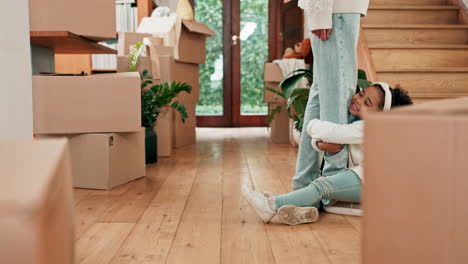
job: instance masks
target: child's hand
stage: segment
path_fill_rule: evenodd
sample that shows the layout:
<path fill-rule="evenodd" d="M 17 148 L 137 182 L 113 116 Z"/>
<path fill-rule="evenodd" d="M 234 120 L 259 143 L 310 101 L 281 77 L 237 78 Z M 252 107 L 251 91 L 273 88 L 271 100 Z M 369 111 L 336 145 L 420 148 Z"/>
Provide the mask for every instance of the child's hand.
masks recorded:
<path fill-rule="evenodd" d="M 332 154 L 336 154 L 336 153 L 340 152 L 343 147 L 344 146 L 340 144 L 330 143 L 319 141 L 321 142 L 317 142 L 317 147 L 321 150 L 325 152 L 327 152 Z"/>

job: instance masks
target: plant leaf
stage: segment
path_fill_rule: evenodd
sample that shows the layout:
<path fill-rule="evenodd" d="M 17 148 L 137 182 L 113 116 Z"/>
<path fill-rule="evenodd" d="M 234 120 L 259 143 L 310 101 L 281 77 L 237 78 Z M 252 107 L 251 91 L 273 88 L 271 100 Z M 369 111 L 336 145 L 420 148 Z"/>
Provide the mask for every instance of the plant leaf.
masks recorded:
<path fill-rule="evenodd" d="M 182 122 L 185 123 L 185 120 L 188 118 L 188 114 L 187 114 L 185 105 L 181 104 L 180 105 L 178 101 L 176 101 L 172 103 L 171 107 L 175 109 L 178 113 L 179 112 Z"/>
<path fill-rule="evenodd" d="M 289 98 L 291 95 L 293 88 L 294 90 L 302 78 L 306 77 L 307 79 L 312 78 L 312 72 L 309 70 L 304 69 L 300 69 L 295 71 L 294 71 L 287 75 L 287 77 L 280 82 L 279 87 L 281 87 L 282 92 L 285 97 L 285 98 Z"/>
<path fill-rule="evenodd" d="M 282 92 L 277 90 L 270 87 L 264 87 L 264 89 L 269 91 L 275 93 L 276 96 L 279 96 L 286 99 Z"/>
<path fill-rule="evenodd" d="M 280 113 L 283 107 L 281 106 L 276 106 L 278 107 L 274 108 L 268 116 L 266 120 L 267 125 L 270 126 L 270 125 L 274 118 L 277 113 Z"/>
<path fill-rule="evenodd" d="M 367 88 L 367 87 L 371 86 L 372 82 L 362 79 L 358 79 L 358 81 L 357 86 L 363 89 Z"/>
<path fill-rule="evenodd" d="M 367 76 L 365 71 L 361 69 L 358 69 L 358 79 L 365 80 L 367 80 Z"/>
<path fill-rule="evenodd" d="M 130 49 L 130 54 L 129 58 L 130 62 L 130 72 L 135 72 L 136 70 L 139 59 L 144 50 L 145 46 L 142 41 L 138 42 Z"/>

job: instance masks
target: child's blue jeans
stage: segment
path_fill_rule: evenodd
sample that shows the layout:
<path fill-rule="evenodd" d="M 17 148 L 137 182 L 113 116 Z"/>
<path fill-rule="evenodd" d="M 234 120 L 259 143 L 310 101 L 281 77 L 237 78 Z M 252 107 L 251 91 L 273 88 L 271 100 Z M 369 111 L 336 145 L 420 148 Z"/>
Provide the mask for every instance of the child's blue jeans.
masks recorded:
<path fill-rule="evenodd" d="M 306 206 L 313 206 L 317 207 L 317 205 L 322 199 L 327 200 L 332 200 L 350 202 L 360 202 L 362 185 L 361 187 L 361 181 L 357 174 L 353 171 L 349 169 L 345 169 L 334 175 L 322 177 L 316 179 L 306 187 L 286 194 L 276 196 L 276 208 L 278 209 L 282 206 L 287 205 L 291 205 L 303 207 Z"/>
<path fill-rule="evenodd" d="M 311 147 L 311 139 L 306 130 L 307 125 L 311 119 L 319 119 L 339 124 L 349 124 L 349 115 L 348 110 L 351 99 L 355 91 L 357 83 L 357 57 L 356 50 L 359 33 L 360 13 L 348 13 L 344 14 L 333 14 L 333 26 L 330 38 L 323 42 L 310 32 L 314 58 L 313 73 L 313 81 L 305 114 L 296 167 L 296 173 L 293 179 L 293 188 L 299 189 L 307 186 L 320 176 L 320 169 L 323 157 Z M 348 168 L 348 148 L 344 147 L 339 153 L 332 155 L 324 154 L 325 164 L 321 175 L 326 176 L 334 175 Z"/>

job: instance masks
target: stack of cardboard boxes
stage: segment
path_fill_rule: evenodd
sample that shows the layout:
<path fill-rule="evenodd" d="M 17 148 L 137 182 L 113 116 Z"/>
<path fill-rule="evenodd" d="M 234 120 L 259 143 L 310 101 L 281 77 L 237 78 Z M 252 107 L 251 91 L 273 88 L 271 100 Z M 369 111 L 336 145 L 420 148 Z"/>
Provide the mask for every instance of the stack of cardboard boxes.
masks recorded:
<path fill-rule="evenodd" d="M 149 49 L 149 57 L 145 56 L 141 57 L 137 70 L 140 71 L 147 69 L 151 71 L 156 83 L 175 82 L 183 82 L 193 87 L 191 94 L 182 93 L 175 99 L 186 106 L 188 117 L 184 124 L 181 120 L 180 115 L 169 108 L 164 108 L 159 116 L 155 126 L 155 130 L 158 135 L 158 156 L 170 156 L 172 149 L 194 144 L 196 139 L 196 111 L 195 107 L 199 100 L 200 89 L 199 78 L 199 64 L 205 63 L 205 38 L 215 33 L 205 25 L 196 22 L 183 20 L 182 27 L 178 47 L 166 47 L 159 41 L 148 34 L 127 32 L 119 34 L 118 55 L 118 72 L 125 72 L 129 70 L 128 54 L 131 47 L 146 38 L 151 38 Z M 178 59 L 174 59 L 174 49 L 178 49 Z M 155 69 L 155 65 L 159 65 L 159 69 Z"/>
<path fill-rule="evenodd" d="M 33 76 L 33 101 L 34 133 L 38 139 L 58 137 L 65 137 L 69 139 L 73 180 L 73 187 L 100 189 L 109 189 L 145 175 L 144 129 L 141 128 L 141 106 L 140 79 L 138 73 L 118 73 L 83 76 L 43 75 Z M 30 23 L 31 30 L 52 32 L 59 31 L 68 31 L 97 41 L 115 38 L 115 1 L 93 1 L 87 0 L 78 2 L 69 0 L 30 0 Z M 65 44 L 57 41 L 53 49 Z M 73 53 L 73 47 L 67 47 L 68 53 Z M 64 54 L 53 54 L 56 58 Z M 67 64 L 74 64 L 71 60 Z M 86 19 L 82 18 L 86 13 Z"/>
<path fill-rule="evenodd" d="M 270 136 L 273 143 L 290 143 L 290 120 L 286 110 L 287 104 L 286 100 L 270 91 L 264 89 L 264 102 L 268 103 L 269 111 L 271 111 L 279 106 L 283 107 L 283 110 L 277 114 L 274 119 L 270 125 Z M 272 89 L 280 90 L 279 86 L 280 82 L 285 78 L 278 64 L 270 62 L 266 62 L 264 65 L 264 83 L 265 87 L 274 88 Z"/>
<path fill-rule="evenodd" d="M 100 189 L 108 189 L 141 177 L 145 176 L 145 154 L 144 145 L 145 135 L 144 130 L 141 126 L 141 107 L 140 80 L 137 73 L 117 73 L 86 76 L 33 76 L 33 93 L 34 133 L 38 139 L 63 136 L 68 137 L 70 144 L 74 187 Z"/>

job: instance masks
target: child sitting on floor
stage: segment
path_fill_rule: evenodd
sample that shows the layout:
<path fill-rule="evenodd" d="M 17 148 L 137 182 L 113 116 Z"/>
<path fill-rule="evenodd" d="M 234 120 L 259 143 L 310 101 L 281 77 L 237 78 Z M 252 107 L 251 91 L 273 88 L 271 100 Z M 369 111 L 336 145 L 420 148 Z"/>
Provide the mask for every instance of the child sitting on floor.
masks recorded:
<path fill-rule="evenodd" d="M 363 139 L 363 127 L 362 114 L 367 111 L 388 111 L 392 107 L 412 104 L 412 101 L 405 90 L 399 88 L 393 89 L 385 83 L 376 83 L 354 95 L 349 110 L 354 122 L 344 125 L 340 125 L 325 121 L 311 120 L 307 126 L 307 130 L 312 139 L 311 143 L 314 149 L 332 154 L 340 151 L 344 144 L 349 145 L 350 152 L 349 157 L 349 169 L 327 177 L 319 177 L 306 187 L 289 193 L 274 196 L 267 193 L 256 191 L 245 185 L 241 188 L 244 196 L 264 222 L 280 223 L 293 225 L 318 221 L 318 208 L 310 207 L 323 199 L 350 202 L 360 202 L 363 175 L 362 170 L 362 155 L 361 146 Z"/>

